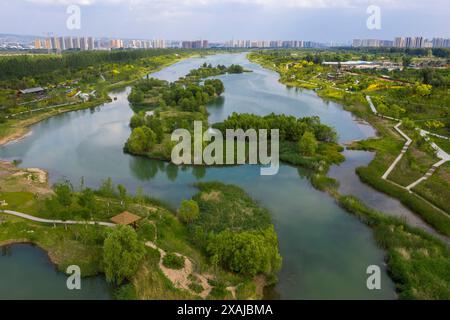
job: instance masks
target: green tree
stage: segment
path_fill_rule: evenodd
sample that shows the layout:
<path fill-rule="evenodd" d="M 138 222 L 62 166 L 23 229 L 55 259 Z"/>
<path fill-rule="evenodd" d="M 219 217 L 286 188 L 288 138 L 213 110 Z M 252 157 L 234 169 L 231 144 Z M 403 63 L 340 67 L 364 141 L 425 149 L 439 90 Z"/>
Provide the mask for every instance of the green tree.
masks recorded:
<path fill-rule="evenodd" d="M 247 231 L 236 233 L 229 230 L 223 231 L 214 237 L 207 246 L 207 250 L 214 264 L 220 264 L 232 271 L 252 277 L 261 273 L 269 275 L 278 271 L 281 266 L 281 257 L 278 251 L 278 242 L 276 234 L 272 226 L 262 232 L 253 232 Z"/>
<path fill-rule="evenodd" d="M 136 88 L 134 88 L 130 94 L 128 98 L 129 102 L 136 104 L 141 103 L 143 102 L 145 97 L 144 93 L 140 90 Z"/>
<path fill-rule="evenodd" d="M 95 208 L 95 196 L 93 190 L 89 188 L 85 188 L 80 194 L 78 198 L 78 204 L 82 207 L 90 210 L 94 210 Z"/>
<path fill-rule="evenodd" d="M 111 178 L 110 177 L 102 181 L 101 185 L 98 192 L 99 192 L 100 195 L 107 197 L 113 197 L 115 196 L 115 192 L 114 185 Z"/>
<path fill-rule="evenodd" d="M 414 92 L 420 96 L 423 97 L 428 96 L 431 94 L 432 90 L 432 86 L 428 84 L 422 84 L 416 83 L 414 87 Z"/>
<path fill-rule="evenodd" d="M 108 281 L 117 285 L 119 285 L 126 279 L 130 279 L 136 272 L 145 254 L 145 250 L 142 242 L 139 241 L 136 233 L 130 226 L 118 226 L 111 229 L 107 237 L 104 242 L 103 251 L 103 255 L 105 274 Z"/>
<path fill-rule="evenodd" d="M 415 127 L 415 122 L 412 120 L 408 118 L 403 118 L 402 120 L 402 124 L 404 128 L 409 129 L 414 129 Z"/>
<path fill-rule="evenodd" d="M 121 200 L 122 204 L 128 199 L 127 192 L 127 191 L 126 187 L 121 184 L 120 183 L 117 187 L 119 193 L 119 197 Z"/>
<path fill-rule="evenodd" d="M 191 223 L 198 219 L 200 212 L 199 207 L 196 201 L 194 200 L 183 200 L 180 207 L 178 211 L 178 215 L 181 221 L 185 223 Z"/>
<path fill-rule="evenodd" d="M 406 110 L 398 105 L 397 104 L 393 104 L 391 107 L 390 112 L 394 118 L 400 118 L 402 114 L 406 112 Z"/>
<path fill-rule="evenodd" d="M 145 119 L 143 115 L 141 114 L 134 114 L 131 119 L 130 122 L 130 127 L 134 129 L 135 128 L 142 126 L 145 124 Z"/>
<path fill-rule="evenodd" d="M 299 150 L 299 151 L 302 155 L 309 156 L 313 156 L 316 152 L 318 148 L 318 143 L 313 133 L 306 131 L 300 139 L 298 144 Z"/>
<path fill-rule="evenodd" d="M 412 62 L 412 57 L 408 56 L 404 56 L 402 60 L 402 62 L 404 67 L 408 67 Z"/>
<path fill-rule="evenodd" d="M 142 154 L 146 152 L 150 151 L 151 147 L 155 144 L 157 138 L 155 133 L 149 128 L 145 126 L 134 128 L 125 146 L 125 150 L 132 153 L 138 154 Z"/>
<path fill-rule="evenodd" d="M 57 201 L 63 206 L 65 207 L 69 207 L 72 203 L 73 189 L 71 185 L 68 181 L 63 181 L 65 182 L 61 182 L 54 185 L 54 189 Z"/>

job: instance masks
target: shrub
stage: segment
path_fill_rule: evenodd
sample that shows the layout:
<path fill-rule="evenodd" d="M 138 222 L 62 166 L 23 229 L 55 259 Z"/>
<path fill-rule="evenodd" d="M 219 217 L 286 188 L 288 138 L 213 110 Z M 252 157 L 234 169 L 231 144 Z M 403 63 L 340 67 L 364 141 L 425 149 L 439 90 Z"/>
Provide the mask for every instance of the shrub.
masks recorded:
<path fill-rule="evenodd" d="M 180 207 L 178 214 L 181 221 L 188 224 L 193 222 L 198 219 L 200 211 L 197 202 L 194 200 L 183 200 Z"/>
<path fill-rule="evenodd" d="M 121 284 L 124 280 L 132 277 L 136 272 L 142 259 L 143 259 L 145 252 L 143 244 L 138 239 L 136 232 L 131 227 L 125 226 L 119 226 L 111 229 L 109 234 L 105 240 L 103 248 L 104 252 L 103 256 L 105 273 L 108 281 L 117 284 Z"/>
<path fill-rule="evenodd" d="M 222 232 L 213 238 L 208 245 L 207 250 L 211 256 L 213 263 L 217 264 L 221 264 L 229 270 L 249 276 L 254 276 L 261 273 L 270 274 L 278 271 L 281 265 L 281 257 L 278 251 L 278 245 L 277 236 L 274 230 L 273 225 L 265 230 L 260 232 L 246 232 L 234 233 L 228 230 Z"/>
<path fill-rule="evenodd" d="M 178 270 L 184 268 L 185 263 L 184 258 L 173 253 L 169 253 L 165 255 L 162 262 L 165 267 Z"/>

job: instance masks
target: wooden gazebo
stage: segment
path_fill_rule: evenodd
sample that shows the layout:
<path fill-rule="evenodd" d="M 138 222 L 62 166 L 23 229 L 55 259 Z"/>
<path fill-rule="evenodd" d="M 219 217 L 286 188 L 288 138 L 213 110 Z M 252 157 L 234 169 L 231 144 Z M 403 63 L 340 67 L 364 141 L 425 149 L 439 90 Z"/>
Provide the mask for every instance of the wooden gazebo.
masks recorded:
<path fill-rule="evenodd" d="M 111 221 L 118 225 L 130 225 L 135 228 L 136 228 L 136 225 L 137 221 L 141 220 L 142 218 L 129 212 L 126 211 L 124 212 L 111 218 Z"/>

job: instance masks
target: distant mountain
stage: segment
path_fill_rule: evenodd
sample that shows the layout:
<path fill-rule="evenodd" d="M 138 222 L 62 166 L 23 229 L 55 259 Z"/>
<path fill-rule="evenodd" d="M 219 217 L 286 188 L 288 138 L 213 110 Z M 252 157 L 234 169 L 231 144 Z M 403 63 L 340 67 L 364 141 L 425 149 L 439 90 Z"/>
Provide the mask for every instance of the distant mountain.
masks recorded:
<path fill-rule="evenodd" d="M 22 35 L 8 34 L 4 34 L 0 33 L 0 41 L 11 42 L 15 42 L 23 44 L 29 44 L 29 43 L 34 41 L 37 36 L 29 35 Z"/>

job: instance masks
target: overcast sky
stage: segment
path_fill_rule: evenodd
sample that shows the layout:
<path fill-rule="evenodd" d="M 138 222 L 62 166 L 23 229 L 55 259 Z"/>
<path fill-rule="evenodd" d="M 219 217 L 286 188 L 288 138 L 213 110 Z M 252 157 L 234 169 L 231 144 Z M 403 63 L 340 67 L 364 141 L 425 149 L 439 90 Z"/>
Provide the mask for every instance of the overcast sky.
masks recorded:
<path fill-rule="evenodd" d="M 390 39 L 399 35 L 422 35 L 426 37 L 441 36 L 450 37 L 450 0 L 0 0 L 0 33 L 24 34 L 41 36 L 49 32 L 58 35 L 85 35 L 113 37 L 151 39 L 155 38 L 170 39 L 206 39 L 219 41 L 233 39 L 295 39 L 344 42 L 356 38 L 369 38 Z M 67 30 L 66 23 L 68 16 L 66 12 L 68 5 L 78 5 L 81 9 L 81 30 Z M 369 15 L 366 12 L 368 5 L 378 5 L 381 10 L 381 30 L 369 30 L 365 24 Z"/>

